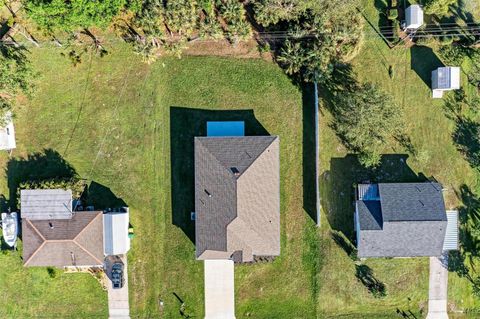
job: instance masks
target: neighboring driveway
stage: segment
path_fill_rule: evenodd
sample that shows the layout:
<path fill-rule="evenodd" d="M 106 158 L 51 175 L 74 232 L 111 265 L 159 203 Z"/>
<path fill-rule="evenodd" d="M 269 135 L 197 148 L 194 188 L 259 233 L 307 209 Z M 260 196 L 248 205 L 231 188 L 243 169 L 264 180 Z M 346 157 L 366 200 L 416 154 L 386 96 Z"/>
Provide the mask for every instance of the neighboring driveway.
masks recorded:
<path fill-rule="evenodd" d="M 445 255 L 440 258 L 434 257 L 430 257 L 430 264 L 429 287 L 429 293 L 428 312 L 427 319 L 448 319 L 447 310 L 447 292 L 448 272 L 447 268 L 448 262 L 446 255 Z"/>
<path fill-rule="evenodd" d="M 205 293 L 205 319 L 231 319 L 235 318 L 234 309 L 234 263 L 230 260 L 205 260 L 204 267 Z"/>
<path fill-rule="evenodd" d="M 109 279 L 108 282 L 108 298 L 109 314 L 109 318 L 124 318 L 122 319 L 130 318 L 129 313 L 128 281 L 127 260 L 126 256 L 122 255 L 123 256 L 119 256 L 124 265 L 124 286 L 120 289 L 113 289 L 111 279 L 111 270 L 113 263 L 115 260 L 114 258 L 108 257 L 106 261 L 106 272 Z"/>

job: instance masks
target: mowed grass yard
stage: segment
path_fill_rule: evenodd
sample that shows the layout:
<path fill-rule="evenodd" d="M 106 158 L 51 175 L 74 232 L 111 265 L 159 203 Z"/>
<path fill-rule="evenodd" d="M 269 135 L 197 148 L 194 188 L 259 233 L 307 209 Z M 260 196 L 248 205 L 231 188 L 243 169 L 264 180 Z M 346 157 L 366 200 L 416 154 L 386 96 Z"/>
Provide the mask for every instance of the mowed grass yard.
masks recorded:
<path fill-rule="evenodd" d="M 35 68 L 40 74 L 37 91 L 33 99 L 16 108 L 17 148 L 10 159 L 6 154 L 1 154 L 1 164 L 6 170 L 1 185 L 2 193 L 9 199 L 9 190 L 22 172 L 8 162 L 24 159 L 20 167 L 32 170 L 46 170 L 41 176 L 55 175 L 59 166 L 69 164 L 81 177 L 92 180 L 108 189 L 130 207 L 131 221 L 136 233 L 129 256 L 130 307 L 133 318 L 179 318 L 181 313 L 198 318 L 204 317 L 203 263 L 195 260 L 190 213 L 193 209 L 193 135 L 205 134 L 205 120 L 246 119 L 247 134 L 277 134 L 281 140 L 281 158 L 282 256 L 272 263 L 235 267 L 237 318 L 315 318 L 316 296 L 315 266 L 319 260 L 318 238 L 313 222 L 303 209 L 302 173 L 303 105 L 302 93 L 276 65 L 260 60 L 240 60 L 216 58 L 164 58 L 152 65 L 145 64 L 124 45 L 112 47 L 110 54 L 102 58 L 85 56 L 81 65 L 74 67 L 54 49 L 33 49 L 31 56 Z M 45 268 L 22 268 L 20 251 L 0 256 L 0 318 L 39 316 L 53 318 L 59 317 L 103 318 L 107 316 L 106 294 L 90 274 L 63 274 L 57 278 L 49 278 Z M 45 159 L 44 153 L 56 154 Z M 27 156 L 39 152 L 35 158 Z"/>
<path fill-rule="evenodd" d="M 452 139 L 455 123 L 445 117 L 442 100 L 432 100 L 429 84 L 431 71 L 441 63 L 434 51 L 426 47 L 401 48 L 390 50 L 380 38 L 374 35 L 367 23 L 365 27 L 370 35 L 366 37 L 361 52 L 352 62 L 359 81 L 373 82 L 392 95 L 404 115 L 406 131 L 415 149 L 415 154 L 410 153 L 392 141 L 384 151 L 384 160 L 378 170 L 363 170 L 354 156 L 350 156 L 330 127 L 333 119 L 327 110 L 322 107 L 321 126 L 321 186 L 324 203 L 324 215 L 322 231 L 322 270 L 319 276 L 320 287 L 318 303 L 319 312 L 328 318 L 398 318 L 397 311 L 411 312 L 421 318 L 426 315 L 428 300 L 428 259 L 376 259 L 366 261 L 376 279 L 386 285 L 387 297 L 375 299 L 355 278 L 357 271 L 354 263 L 345 251 L 349 251 L 348 241 L 343 250 L 331 237 L 333 231 L 338 231 L 353 242 L 353 184 L 366 180 L 390 182 L 422 180 L 433 177 L 443 184 L 446 189 L 445 195 L 447 207 L 451 209 L 458 207 L 462 204 L 458 194 L 462 184 L 474 190 L 478 176 L 458 151 Z M 480 301 L 473 295 L 470 283 L 453 272 L 449 272 L 448 300 L 451 316 L 455 318 L 476 318 L 480 309 Z M 365 15 L 375 24 L 379 21 L 378 12 L 371 1 L 365 1 Z M 464 77 L 461 85 L 466 88 L 467 94 L 470 90 Z M 389 75 L 389 66 L 393 68 L 393 79 Z M 459 314 L 455 311 L 466 311 L 472 314 Z"/>
<path fill-rule="evenodd" d="M 25 101 L 16 110 L 17 149 L 11 158 L 2 153 L 0 163 L 5 169 L 5 178 L 1 180 L 0 190 L 9 199 L 9 189 L 20 174 L 18 167 L 34 170 L 43 170 L 31 154 L 57 154 L 52 158 L 40 162 L 45 168 L 45 176 L 54 175 L 59 165 L 54 162 L 64 160 L 81 176 L 102 185 L 130 206 L 131 221 L 136 233 L 129 256 L 130 303 L 132 318 L 178 318 L 183 315 L 203 318 L 203 263 L 194 260 L 193 226 L 189 215 L 193 208 L 193 135 L 204 135 L 206 120 L 246 120 L 247 134 L 279 134 L 281 142 L 281 229 L 282 255 L 272 263 L 235 266 L 236 318 L 398 318 L 397 310 L 414 313 L 419 318 L 426 314 L 428 291 L 428 259 L 376 259 L 365 262 L 375 279 L 385 284 L 387 295 L 383 298 L 375 298 L 357 277 L 358 267 L 348 254 L 353 233 L 353 184 L 361 180 L 410 181 L 421 179 L 419 173 L 437 178 L 446 187 L 447 206 L 456 208 L 460 203 L 456 193 L 461 185 L 475 186 L 476 175 L 455 148 L 451 135 L 455 125 L 443 115 L 442 101 L 433 101 L 425 79 L 432 65 L 438 62 L 431 51 L 389 50 L 380 39 L 368 37 L 359 56 L 352 62 L 360 80 L 374 82 L 393 95 L 404 112 L 407 131 L 416 150 L 415 156 L 393 143 L 385 149 L 385 161 L 377 171 L 362 170 L 354 156 L 349 156 L 329 125 L 332 119 L 326 108 L 321 107 L 321 187 L 323 203 L 322 227 L 318 231 L 311 218 L 314 157 L 312 91 L 297 89 L 275 64 L 258 60 L 187 57 L 181 59 L 165 58 L 151 65 L 144 64 L 126 45 L 114 45 L 109 55 L 102 58 L 85 56 L 81 65 L 74 67 L 54 49 L 33 49 L 31 59 L 40 74 L 36 96 L 30 101 Z M 0 254 L 0 287 L 12 287 L 0 290 L 0 317 L 59 317 L 103 318 L 107 316 L 106 294 L 94 278 L 87 274 L 63 274 L 56 278 L 50 278 L 45 268 L 22 268 L 19 252 Z M 472 295 L 469 283 L 450 272 L 449 299 L 452 309 L 477 310 L 480 304 Z M 388 76 L 389 64 L 394 67 L 394 79 Z M 7 163 L 24 159 L 21 166 Z"/>

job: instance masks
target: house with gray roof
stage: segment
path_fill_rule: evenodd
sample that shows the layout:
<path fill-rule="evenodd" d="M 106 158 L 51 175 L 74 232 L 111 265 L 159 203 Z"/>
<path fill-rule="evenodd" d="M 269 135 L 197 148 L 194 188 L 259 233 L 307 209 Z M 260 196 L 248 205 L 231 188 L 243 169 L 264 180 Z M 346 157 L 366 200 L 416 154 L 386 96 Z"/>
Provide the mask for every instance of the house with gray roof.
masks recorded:
<path fill-rule="evenodd" d="M 355 205 L 355 215 L 354 219 L 358 253 L 359 258 L 376 257 L 404 257 L 441 256 L 443 251 L 458 249 L 458 237 L 457 212 L 446 211 L 442 191 L 442 187 L 439 183 L 429 182 L 422 183 L 393 183 L 359 184 L 357 188 L 357 199 Z"/>
<path fill-rule="evenodd" d="M 230 259 L 236 262 L 252 262 L 255 256 L 278 256 L 280 252 L 280 181 L 279 138 L 275 136 L 225 136 L 194 137 L 195 171 L 195 220 L 196 256 L 198 260 L 219 259 Z"/>

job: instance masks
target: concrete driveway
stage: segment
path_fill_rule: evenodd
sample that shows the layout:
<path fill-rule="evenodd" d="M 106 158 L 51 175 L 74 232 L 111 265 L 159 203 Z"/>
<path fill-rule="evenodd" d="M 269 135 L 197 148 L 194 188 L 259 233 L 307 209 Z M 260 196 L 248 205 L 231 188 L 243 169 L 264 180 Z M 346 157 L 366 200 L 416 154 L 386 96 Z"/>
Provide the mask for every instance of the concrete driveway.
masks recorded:
<path fill-rule="evenodd" d="M 205 260 L 204 267 L 205 293 L 205 319 L 235 319 L 234 308 L 234 263 L 230 260 Z"/>
<path fill-rule="evenodd" d="M 428 310 L 427 319 L 448 319 L 447 310 L 447 294 L 448 272 L 447 268 L 448 262 L 447 256 L 445 255 L 440 258 L 436 257 L 430 257 L 430 264 L 429 287 L 429 295 Z"/>
<path fill-rule="evenodd" d="M 109 279 L 111 278 L 111 269 L 114 262 L 122 262 L 124 266 L 123 272 L 124 274 L 124 284 L 122 288 L 118 289 L 113 289 L 111 280 L 108 281 L 108 298 L 109 314 L 109 318 L 115 319 L 120 318 L 125 319 L 130 318 L 129 313 L 128 279 L 127 262 L 127 258 L 124 254 L 120 256 L 110 256 L 106 258 L 105 265 L 106 265 L 105 270 L 107 275 Z"/>

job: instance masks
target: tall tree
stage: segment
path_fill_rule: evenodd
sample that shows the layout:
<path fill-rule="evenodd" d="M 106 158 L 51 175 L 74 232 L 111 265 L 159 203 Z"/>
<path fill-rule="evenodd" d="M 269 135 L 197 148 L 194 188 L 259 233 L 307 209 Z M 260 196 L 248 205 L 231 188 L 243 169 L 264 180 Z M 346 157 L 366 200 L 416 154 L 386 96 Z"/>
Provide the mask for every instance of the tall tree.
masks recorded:
<path fill-rule="evenodd" d="M 23 93 L 30 96 L 34 90 L 34 85 L 32 82 L 35 74 L 22 48 L 18 48 L 11 46 L 2 46 L 0 49 L 0 121 L 3 121 L 6 112 L 10 111 L 15 99 L 19 93 Z"/>
<path fill-rule="evenodd" d="M 354 88 L 356 89 L 338 92 L 334 100 L 332 111 L 334 118 L 333 126 L 339 136 L 348 149 L 358 153 L 360 162 L 367 167 L 373 167 L 379 164 L 381 159 L 380 155 L 384 147 L 389 139 L 397 138 L 401 132 L 399 128 L 403 127 L 401 120 L 401 115 L 400 110 L 389 95 L 377 88 L 374 84 L 367 83 Z"/>
<path fill-rule="evenodd" d="M 257 21 L 269 30 L 274 31 L 273 36 L 265 38 L 274 42 L 275 46 L 280 47 L 278 51 L 277 60 L 287 73 L 302 80 L 311 81 L 315 78 L 320 81 L 328 79 L 335 63 L 348 60 L 361 44 L 362 36 L 362 20 L 356 8 L 358 1 L 326 0 L 299 0 L 295 1 L 287 0 L 258 0 L 254 2 L 255 14 Z"/>

